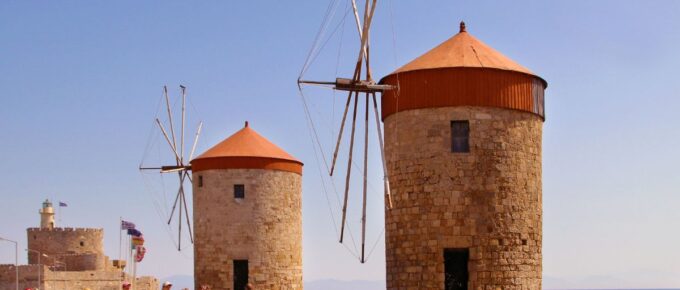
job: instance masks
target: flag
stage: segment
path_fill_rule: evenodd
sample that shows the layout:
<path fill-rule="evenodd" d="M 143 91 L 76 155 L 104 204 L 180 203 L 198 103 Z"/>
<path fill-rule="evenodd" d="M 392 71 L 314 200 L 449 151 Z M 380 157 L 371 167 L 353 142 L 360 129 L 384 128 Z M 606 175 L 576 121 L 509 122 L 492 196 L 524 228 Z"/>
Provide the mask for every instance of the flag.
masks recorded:
<path fill-rule="evenodd" d="M 123 220 L 121 222 L 121 230 L 128 230 L 135 229 L 135 227 L 136 227 L 134 223 Z"/>
<path fill-rule="evenodd" d="M 146 252 L 146 248 L 145 247 L 140 245 L 136 249 L 135 261 L 137 262 L 141 262 L 143 259 Z"/>
<path fill-rule="evenodd" d="M 133 236 L 138 237 L 142 236 L 142 233 L 140 231 L 133 228 L 134 229 L 129 229 L 127 230 L 127 234 Z"/>
<path fill-rule="evenodd" d="M 62 207 L 67 207 L 68 205 L 66 203 L 59 201 L 59 206 Z"/>

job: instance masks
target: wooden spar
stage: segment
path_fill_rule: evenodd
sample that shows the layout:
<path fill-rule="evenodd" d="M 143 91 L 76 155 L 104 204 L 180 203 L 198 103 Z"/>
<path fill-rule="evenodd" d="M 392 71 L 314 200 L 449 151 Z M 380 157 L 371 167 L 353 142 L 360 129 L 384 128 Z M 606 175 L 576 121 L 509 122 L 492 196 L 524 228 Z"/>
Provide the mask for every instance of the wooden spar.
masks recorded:
<path fill-rule="evenodd" d="M 364 58 L 365 47 L 368 40 L 368 34 L 367 32 L 370 28 L 372 20 L 374 15 L 375 9 L 376 3 L 377 5 L 377 0 L 373 0 L 373 4 L 369 7 L 369 1 L 371 0 L 366 0 L 366 8 L 364 16 L 365 21 L 364 24 L 363 31 L 361 39 L 361 45 L 360 54 L 358 60 L 360 64 Z"/>
<path fill-rule="evenodd" d="M 347 115 L 351 99 L 352 94 L 353 92 L 349 91 L 347 99 L 346 104 L 341 123 L 341 125 L 339 133 L 334 152 L 330 172 L 330 176 L 332 176 L 334 171 L 335 166 L 338 154 L 339 148 L 343 133 Z"/>
<path fill-rule="evenodd" d="M 364 156 L 364 162 L 363 166 L 364 173 L 363 178 L 363 195 L 362 218 L 362 232 L 361 259 L 361 263 L 365 263 L 365 250 L 366 228 L 366 221 L 367 199 L 367 190 L 368 152 L 368 146 L 369 116 L 369 101 L 368 94 L 366 94 L 365 107 L 365 121 Z"/>
<path fill-rule="evenodd" d="M 377 92 L 382 92 L 386 90 L 390 90 L 396 88 L 391 85 L 377 84 L 373 81 L 357 80 L 353 79 L 341 78 L 336 78 L 336 81 L 332 82 L 326 81 L 322 81 L 298 80 L 298 84 L 314 85 L 325 86 L 329 86 L 336 90 L 340 91 L 357 92 L 366 92 L 370 93 Z"/>
<path fill-rule="evenodd" d="M 345 112 L 344 112 L 340 130 L 339 133 L 338 138 L 334 152 L 330 173 L 330 176 L 332 176 L 334 171 L 335 166 L 341 140 L 343 133 L 347 114 L 352 93 L 355 93 L 355 97 L 357 100 L 359 96 L 358 92 L 354 92 L 350 91 L 348 95 L 348 99 L 346 105 Z M 358 75 L 360 75 L 361 71 L 361 66 L 359 63 L 355 69 L 354 78 L 352 79 L 356 80 Z M 354 114 L 356 119 L 356 99 L 355 102 L 355 110 Z M 341 239 L 342 242 L 342 237 Z M 342 232 L 341 235 L 342 236 Z"/>
<path fill-rule="evenodd" d="M 180 165 L 180 160 L 179 155 L 177 152 L 176 145 L 176 141 L 172 119 L 171 108 L 170 104 L 167 90 L 167 86 L 164 86 L 164 91 L 166 103 L 168 117 L 169 119 L 170 129 L 172 137 L 172 146 L 173 150 L 175 153 L 177 161 L 177 165 Z M 157 118 L 157 121 L 160 125 L 160 123 Z"/>
<path fill-rule="evenodd" d="M 384 184 L 385 194 L 388 204 L 387 206 L 390 210 L 392 207 L 391 193 L 389 180 L 387 171 L 385 154 L 384 149 L 384 143 L 383 139 L 382 130 L 380 126 L 380 121 L 379 114 L 377 106 L 376 94 L 372 94 L 374 111 L 375 113 L 376 124 L 378 136 L 380 150 L 384 175 Z"/>
<path fill-rule="evenodd" d="M 172 216 L 174 215 L 174 212 L 178 203 L 178 202 L 182 188 L 181 185 L 183 181 L 180 177 L 180 189 L 178 189 L 178 194 L 177 192 L 176 198 L 173 204 L 172 210 L 171 211 L 170 216 L 167 223 L 170 224 L 172 220 Z"/>
<path fill-rule="evenodd" d="M 352 157 L 356 124 L 357 109 L 358 101 L 358 92 L 355 96 L 354 102 L 353 117 L 351 134 L 350 139 L 349 156 L 348 160 L 346 180 L 345 184 L 344 199 L 342 218 L 340 238 L 340 243 L 344 242 L 343 241 L 344 235 L 344 231 L 346 220 L 346 215 L 349 189 L 351 173 Z"/>
<path fill-rule="evenodd" d="M 190 163 L 193 158 L 199 137 L 202 129 L 203 124 L 202 120 L 199 124 L 195 137 L 193 144 L 188 161 L 189 161 Z"/>
<path fill-rule="evenodd" d="M 184 144 L 185 122 L 185 113 L 186 93 L 186 89 L 183 85 L 179 85 L 182 91 L 182 99 L 181 120 L 181 138 L 180 142 L 181 146 L 180 157 L 180 163 L 183 164 L 184 160 Z"/>
<path fill-rule="evenodd" d="M 354 14 L 358 32 L 359 33 L 359 37 L 362 38 L 363 35 L 361 22 L 358 10 L 356 3 L 356 0 L 352 0 L 352 6 Z"/>
<path fill-rule="evenodd" d="M 172 150 L 176 158 L 177 164 L 177 165 L 181 165 L 179 163 L 179 156 L 175 148 L 170 140 L 166 131 L 164 127 L 158 118 L 156 118 L 156 122 L 161 130 L 165 138 Z"/>
<path fill-rule="evenodd" d="M 186 216 L 185 214 L 186 219 L 188 232 L 189 232 L 190 240 L 192 244 L 194 243 L 193 234 L 190 221 L 189 218 L 189 212 L 188 207 L 186 202 L 186 198 L 184 193 L 183 191 L 182 198 L 182 199 L 184 206 L 186 210 Z M 189 175 L 189 173 L 185 171 L 184 173 L 187 178 Z"/>
<path fill-rule="evenodd" d="M 178 237 L 178 251 L 181 251 L 181 243 L 182 215 L 182 209 L 183 207 L 180 203 L 179 211 L 178 228 L 179 226 Z M 184 180 L 182 175 L 180 172 L 180 188 L 179 193 L 177 197 L 179 199 L 182 195 L 183 197 L 183 182 Z"/>

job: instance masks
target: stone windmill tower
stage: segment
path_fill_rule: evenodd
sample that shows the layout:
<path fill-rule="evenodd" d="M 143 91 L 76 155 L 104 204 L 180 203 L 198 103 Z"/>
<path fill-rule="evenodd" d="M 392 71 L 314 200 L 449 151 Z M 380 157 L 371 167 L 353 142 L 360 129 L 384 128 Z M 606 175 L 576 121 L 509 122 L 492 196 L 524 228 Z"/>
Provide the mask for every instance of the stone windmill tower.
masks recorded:
<path fill-rule="evenodd" d="M 384 78 L 380 83 L 399 87 L 385 92 L 382 99 L 382 113 L 385 129 L 387 165 L 391 183 L 393 208 L 386 211 L 386 237 L 387 289 L 541 289 L 542 202 L 541 161 L 542 126 L 544 121 L 544 91 L 547 84 L 542 78 L 493 49 L 466 32 L 465 24 L 461 22 L 460 33 Z"/>
<path fill-rule="evenodd" d="M 196 289 L 203 285 L 210 285 L 214 289 L 227 289 L 242 290 L 247 283 L 252 283 L 256 289 L 302 289 L 302 243 L 301 188 L 302 163 L 251 129 L 246 121 L 245 127 L 193 160 L 191 164 L 193 183 L 195 273 Z"/>

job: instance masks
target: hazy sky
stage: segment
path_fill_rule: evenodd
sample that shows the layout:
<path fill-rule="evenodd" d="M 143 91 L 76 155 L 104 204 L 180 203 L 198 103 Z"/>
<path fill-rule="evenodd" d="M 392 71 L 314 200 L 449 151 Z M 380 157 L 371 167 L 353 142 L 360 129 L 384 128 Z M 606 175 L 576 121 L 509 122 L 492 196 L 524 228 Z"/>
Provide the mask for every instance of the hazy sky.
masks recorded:
<path fill-rule="evenodd" d="M 106 252 L 114 259 L 118 254 L 118 221 L 121 216 L 136 223 L 145 234 L 149 250 L 139 272 L 160 277 L 192 273 L 192 248 L 178 254 L 172 241 L 177 229 L 165 226 L 168 199 L 173 197 L 172 176 L 165 176 L 165 190 L 156 174 L 141 175 L 137 169 L 143 157 L 150 164 L 169 153 L 152 127 L 163 85 L 168 85 L 176 99 L 179 84 L 189 87 L 191 133 L 198 119 L 206 122 L 198 151 L 205 150 L 250 122 L 252 127 L 305 163 L 303 202 L 304 228 L 304 276 L 307 281 L 327 278 L 379 280 L 385 279 L 379 163 L 376 153 L 371 160 L 372 196 L 369 200 L 369 243 L 378 243 L 368 263 L 361 266 L 347 249 L 338 244 L 330 210 L 337 216 L 338 207 L 331 189 L 329 209 L 316 162 L 296 82 L 329 0 L 305 1 L 2 1 L 0 5 L 0 145 L 5 160 L 0 169 L 0 237 L 20 240 L 22 249 L 26 244 L 25 228 L 38 225 L 40 203 L 47 197 L 69 203 L 61 214 L 62 226 L 104 227 Z M 680 1 L 505 1 L 381 0 L 372 36 L 373 75 L 381 77 L 457 33 L 459 20 L 466 20 L 470 33 L 542 76 L 550 84 L 546 92 L 547 118 L 544 129 L 544 274 L 557 284 L 614 287 L 680 287 L 680 181 L 678 166 L 680 159 L 680 73 Z M 350 19 L 333 34 L 305 77 L 330 80 L 337 75 L 347 76 L 356 54 L 357 34 Z M 330 143 L 342 101 L 324 90 L 305 90 L 324 142 Z M 13 263 L 14 256 L 12 244 L 0 242 L 0 263 Z M 349 221 L 356 236 L 359 217 L 351 214 Z M 346 8 L 344 0 L 338 8 L 341 17 Z"/>

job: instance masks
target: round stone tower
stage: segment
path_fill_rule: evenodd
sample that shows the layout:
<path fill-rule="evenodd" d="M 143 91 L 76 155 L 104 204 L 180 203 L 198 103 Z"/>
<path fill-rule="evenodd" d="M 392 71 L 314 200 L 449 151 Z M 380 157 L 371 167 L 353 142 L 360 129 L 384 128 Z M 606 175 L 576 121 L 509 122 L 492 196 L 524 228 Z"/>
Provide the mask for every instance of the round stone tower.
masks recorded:
<path fill-rule="evenodd" d="M 251 129 L 246 121 L 245 127 L 192 161 L 195 252 L 195 286 L 208 285 L 217 290 L 231 289 L 242 290 L 248 282 L 253 284 L 255 289 L 302 289 L 302 232 L 301 191 L 302 163 Z"/>
<path fill-rule="evenodd" d="M 542 210 L 541 155 L 542 127 L 544 120 L 544 93 L 547 83 L 535 74 L 470 35 L 461 22 L 460 33 L 384 78 L 381 83 L 399 87 L 382 95 L 382 110 L 386 142 L 386 156 L 392 192 L 393 208 L 386 211 L 386 243 L 387 289 L 541 289 L 542 261 Z"/>
<path fill-rule="evenodd" d="M 39 226 L 43 229 L 52 229 L 55 227 L 54 210 L 51 202 L 47 199 L 42 203 L 42 208 L 39 212 L 41 217 L 41 226 Z"/>

